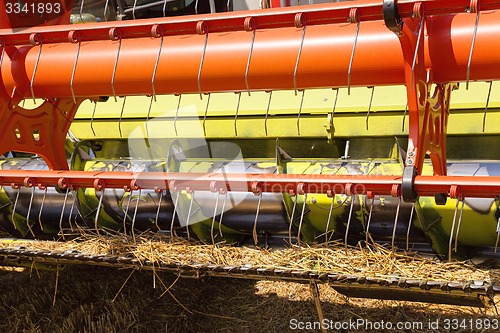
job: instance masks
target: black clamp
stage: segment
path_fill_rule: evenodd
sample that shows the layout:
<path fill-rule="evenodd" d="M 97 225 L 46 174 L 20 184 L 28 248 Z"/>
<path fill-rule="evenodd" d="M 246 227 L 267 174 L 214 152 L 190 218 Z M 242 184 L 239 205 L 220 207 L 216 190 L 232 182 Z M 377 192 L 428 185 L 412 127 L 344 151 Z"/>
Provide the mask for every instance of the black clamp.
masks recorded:
<path fill-rule="evenodd" d="M 414 181 L 417 174 L 417 170 L 415 166 L 405 166 L 403 172 L 401 189 L 402 197 L 405 202 L 414 202 L 418 199 L 418 195 L 414 187 Z"/>
<path fill-rule="evenodd" d="M 383 0 L 383 12 L 384 20 L 385 24 L 389 30 L 393 32 L 399 36 L 402 34 L 403 22 L 398 12 L 397 4 L 397 0 Z"/>

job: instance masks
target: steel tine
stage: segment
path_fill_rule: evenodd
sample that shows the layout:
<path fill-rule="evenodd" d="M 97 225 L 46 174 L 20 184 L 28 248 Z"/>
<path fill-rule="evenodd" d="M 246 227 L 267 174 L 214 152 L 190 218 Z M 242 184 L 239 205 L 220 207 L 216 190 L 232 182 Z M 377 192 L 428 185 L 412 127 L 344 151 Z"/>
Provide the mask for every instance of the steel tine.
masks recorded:
<path fill-rule="evenodd" d="M 15 189 L 17 190 L 16 198 L 13 207 L 12 218 L 12 222 L 14 226 L 14 227 L 17 231 L 17 226 L 15 222 L 15 215 L 18 201 L 20 193 L 20 189 L 19 188 Z"/>
<path fill-rule="evenodd" d="M 241 92 L 239 92 L 238 95 L 238 99 L 237 106 L 234 119 L 234 132 L 236 137 L 238 136 L 237 127 L 237 119 L 240 105 L 241 97 Z"/>
<path fill-rule="evenodd" d="M 395 237 L 399 215 L 401 203 L 401 198 L 402 197 L 398 196 L 398 204 L 396 210 L 396 215 L 395 217 L 393 230 L 391 242 L 391 247 L 393 251 L 395 248 Z"/>
<path fill-rule="evenodd" d="M 139 203 L 141 199 L 142 190 L 141 187 L 138 191 L 138 196 L 137 198 L 133 216 L 132 220 L 131 229 L 132 234 L 134 243 L 136 242 L 135 231 L 135 222 L 137 214 Z"/>
<path fill-rule="evenodd" d="M 34 198 L 35 188 L 33 185 L 32 188 L 30 200 L 26 219 L 26 223 L 29 230 L 34 239 L 35 237 L 35 235 L 33 231 L 29 220 L 32 207 L 33 200 Z"/>
<path fill-rule="evenodd" d="M 332 109 L 332 122 L 334 117 L 335 114 L 337 102 L 338 101 L 339 91 L 341 89 L 337 88 L 336 89 L 335 88 L 336 92 L 336 93 L 333 106 Z"/>
<path fill-rule="evenodd" d="M 483 133 L 485 131 L 485 127 L 487 111 L 488 110 L 490 98 L 492 86 L 493 81 L 489 81 L 489 87 L 488 92 L 485 109 L 484 108 L 483 123 L 482 129 Z"/>
<path fill-rule="evenodd" d="M 204 135 L 206 138 L 206 122 L 209 106 L 211 94 L 209 92 L 208 94 L 208 98 L 204 115 L 203 122 L 203 127 Z"/>
<path fill-rule="evenodd" d="M 111 85 L 113 96 L 116 103 L 117 101 L 116 93 L 115 90 L 115 77 L 119 58 L 121 46 L 122 39 L 121 38 L 121 33 L 119 29 L 117 28 L 111 28 L 109 31 L 109 39 L 112 41 L 118 41 L 117 52 L 115 60 L 114 65 L 111 81 Z"/>
<path fill-rule="evenodd" d="M 335 195 L 336 194 L 332 193 L 332 198 L 330 208 L 329 207 L 329 212 L 326 226 L 325 231 L 325 242 L 328 243 L 329 241 L 328 232 L 329 234 L 329 227 L 331 219 L 331 217 L 333 209 L 335 199 Z"/>
<path fill-rule="evenodd" d="M 305 90 L 302 90 L 302 93 L 300 105 L 298 113 L 297 122 L 297 132 L 300 137 L 300 118 L 303 105 L 304 96 L 305 94 Z"/>
<path fill-rule="evenodd" d="M 348 234 L 350 226 L 353 209 L 354 203 L 355 200 L 354 195 L 351 194 L 351 200 L 349 212 L 348 218 L 345 235 L 344 240 L 345 246 L 345 250 L 347 254 L 348 240 Z"/>
<path fill-rule="evenodd" d="M 78 43 L 78 46 L 76 50 L 76 54 L 75 61 L 73 64 L 73 70 L 71 73 L 71 79 L 69 85 L 69 86 L 71 90 L 71 95 L 73 98 L 73 103 L 76 104 L 75 90 L 73 88 L 73 83 L 75 79 L 76 67 L 78 63 L 78 58 L 80 55 L 80 48 L 82 44 L 81 41 L 80 33 L 77 31 L 71 31 L 68 36 L 70 42 L 73 43 Z"/>
<path fill-rule="evenodd" d="M 351 53 L 348 70 L 347 87 L 348 91 L 348 95 L 350 95 L 351 75 L 352 68 L 353 62 L 354 57 L 359 33 L 360 25 L 359 17 L 357 8 L 352 8 L 350 11 L 349 15 L 349 19 L 348 19 L 350 23 L 356 23 L 356 29 L 355 36 Z"/>
<path fill-rule="evenodd" d="M 452 251 L 453 237 L 455 226 L 456 219 L 458 208 L 458 207 L 460 200 L 457 199 L 453 217 L 452 227 L 451 229 L 449 242 L 448 251 L 448 260 L 451 261 L 452 255 Z"/>
<path fill-rule="evenodd" d="M 76 200 L 75 196 L 73 192 L 71 192 L 73 200 L 72 199 L 72 204 L 71 206 L 68 220 L 69 226 L 72 231 L 74 230 L 73 228 L 72 221 L 71 221 L 75 205 L 76 201 Z"/>
<path fill-rule="evenodd" d="M 161 25 L 155 24 L 152 28 L 151 33 L 152 37 L 160 39 L 160 43 L 159 48 L 157 55 L 153 72 L 151 80 L 152 90 L 152 96 L 155 102 L 156 102 L 155 80 L 158 66 L 161 55 L 163 44 L 164 35 L 163 28 Z"/>
<path fill-rule="evenodd" d="M 294 202 L 290 219 L 289 232 L 289 240 L 290 246 L 292 243 L 292 232 L 291 234 L 294 218 L 294 216 L 297 204 L 298 198 L 298 196 L 296 192 L 294 193 L 296 194 L 290 194 L 295 197 L 295 198 Z"/>
<path fill-rule="evenodd" d="M 294 24 L 296 28 L 302 28 L 302 33 L 300 45 L 297 55 L 294 71 L 294 74 L 293 79 L 295 95 L 297 95 L 297 82 L 296 78 L 299 64 L 304 42 L 306 31 L 307 26 L 306 25 L 305 15 L 302 13 L 297 13 L 294 18 Z"/>
<path fill-rule="evenodd" d="M 301 245 L 301 241 L 300 237 L 303 220 L 305 214 L 305 210 L 307 198 L 307 193 L 304 193 L 304 199 L 302 208 L 301 213 L 298 230 L 297 235 L 297 242 L 299 246 Z"/>
<path fill-rule="evenodd" d="M 210 11 L 211 13 L 215 13 L 216 11 L 214 0 L 209 0 Z"/>
<path fill-rule="evenodd" d="M 264 121 L 265 133 L 267 137 L 268 135 L 268 129 L 267 124 L 268 118 L 270 107 L 272 95 L 272 91 L 269 91 L 269 98 L 267 106 L 266 113 Z"/>
<path fill-rule="evenodd" d="M 32 33 L 30 36 L 30 41 L 31 45 L 35 46 L 39 46 L 38 54 L 37 57 L 32 75 L 30 84 L 30 88 L 34 104 L 36 104 L 34 90 L 34 83 L 35 77 L 39 63 L 40 58 L 42 50 L 42 37 L 40 34 L 36 33 Z"/>
<path fill-rule="evenodd" d="M 118 125 L 120 137 L 121 138 L 123 137 L 122 132 L 121 124 L 125 106 L 127 96 L 124 96 L 123 99 L 122 107 L 121 110 Z"/>
<path fill-rule="evenodd" d="M 464 207 L 464 200 L 461 200 L 461 206 L 458 223 L 456 232 L 455 236 L 454 251 L 457 252 L 458 242 L 459 230 L 460 230 L 463 213 Z"/>
<path fill-rule="evenodd" d="M 194 199 L 194 195 L 195 191 L 191 192 L 191 198 L 189 207 L 188 212 L 186 224 L 186 229 L 188 241 L 190 239 L 189 222 L 191 217 L 192 209 Z"/>
<path fill-rule="evenodd" d="M 366 119 L 366 130 L 370 129 L 369 128 L 369 117 L 372 105 L 373 98 L 374 94 L 374 86 L 371 86 L 371 93 L 370 100 L 367 112 Z"/>
<path fill-rule="evenodd" d="M 410 250 L 409 249 L 409 239 L 410 233 L 413 217 L 415 210 L 415 203 L 413 203 L 412 206 L 411 212 L 410 214 L 409 221 L 406 238 L 406 251 Z"/>
<path fill-rule="evenodd" d="M 195 13 L 197 16 L 198 12 L 198 4 L 199 0 L 196 0 L 195 3 Z"/>
<path fill-rule="evenodd" d="M 219 222 L 219 233 L 222 238 L 223 236 L 222 226 L 223 218 L 224 214 L 227 200 L 228 194 L 228 193 L 226 190 L 225 196 L 222 207 L 222 209 Z"/>
<path fill-rule="evenodd" d="M 231 0 L 228 0 L 226 6 L 227 11 L 229 12 L 229 8 L 230 6 Z"/>
<path fill-rule="evenodd" d="M 375 194 L 371 199 L 371 201 L 368 218 L 366 229 L 366 234 L 365 243 L 368 244 L 369 236 L 369 229 L 372 217 L 373 208 L 375 199 Z"/>
<path fill-rule="evenodd" d="M 82 0 L 81 3 L 79 14 L 82 24 L 83 22 L 84 24 L 83 20 L 83 16 L 82 16 L 84 4 L 85 0 Z"/>
<path fill-rule="evenodd" d="M 205 57 L 208 40 L 208 26 L 206 22 L 204 21 L 199 21 L 196 26 L 196 30 L 197 34 L 201 35 L 205 35 L 205 38 L 204 45 L 200 62 L 197 80 L 200 99 L 202 99 L 201 80 L 201 75 L 203 67 L 204 59 Z"/>
<path fill-rule="evenodd" d="M 471 0 L 470 7 L 470 12 L 472 13 L 476 13 L 476 17 L 473 35 L 472 38 L 469 56 L 467 65 L 466 82 L 466 90 L 468 90 L 469 86 L 470 70 L 473 53 L 474 49 L 477 32 L 480 15 L 478 0 Z"/>
<path fill-rule="evenodd" d="M 253 239 L 256 246 L 258 244 L 258 240 L 257 225 L 261 205 L 262 197 L 262 193 L 259 193 L 258 196 L 259 197 L 258 202 L 257 209 L 254 222 L 253 231 Z"/>
<path fill-rule="evenodd" d="M 127 231 L 126 223 L 128 215 L 128 212 L 132 196 L 133 192 L 133 190 L 131 190 L 129 195 L 125 211 L 124 212 L 123 226 L 124 230 L 124 234 L 128 233 L 127 232 L 126 229 Z"/>
<path fill-rule="evenodd" d="M 135 11 L 137 2 L 137 0 L 134 0 L 134 2 L 132 10 L 132 15 L 134 20 L 136 19 L 135 15 Z"/>
<path fill-rule="evenodd" d="M 44 193 L 42 199 L 40 209 L 38 218 L 41 231 L 44 231 L 42 220 L 42 214 L 45 201 L 47 192 L 47 188 L 45 186 L 44 191 Z"/>
<path fill-rule="evenodd" d="M 3 60 L 4 58 L 6 45 L 5 44 L 5 39 L 2 37 L 0 37 L 0 47 L 2 50 L 0 56 L 0 70 L 3 62 Z"/>
<path fill-rule="evenodd" d="M 402 128 L 402 132 L 404 132 L 405 128 L 405 120 L 408 109 L 408 102 L 405 107 L 404 114 L 403 113 Z"/>
<path fill-rule="evenodd" d="M 155 219 L 155 224 L 157 228 L 158 231 L 162 230 L 161 229 L 158 224 L 158 222 L 160 211 L 162 201 L 163 197 L 163 191 L 162 189 L 159 193 L 159 199 L 157 211 Z"/>
<path fill-rule="evenodd" d="M 253 18 L 251 17 L 246 17 L 244 23 L 244 27 L 245 31 L 249 32 L 251 31 L 252 32 L 252 36 L 251 41 L 250 50 L 247 61 L 245 73 L 245 82 L 248 95 L 250 96 L 250 91 L 248 79 L 248 75 L 252 56 L 253 50 L 256 31 L 255 30 L 255 22 Z"/>
<path fill-rule="evenodd" d="M 108 11 L 109 0 L 106 0 L 104 9 L 103 13 L 104 21 L 108 22 L 107 21 L 107 9 Z"/>
<path fill-rule="evenodd" d="M 170 232 L 171 240 L 174 241 L 174 224 L 177 211 L 179 196 L 180 196 L 178 192 L 175 200 L 173 213 L 172 216 L 171 224 L 170 228 Z M 173 195 L 173 190 L 172 193 Z"/>
<path fill-rule="evenodd" d="M 216 195 L 216 199 L 213 216 L 211 227 L 211 236 L 212 244 L 215 245 L 214 229 L 215 221 L 217 215 L 217 211 L 219 199 L 219 193 L 217 190 Z"/>
<path fill-rule="evenodd" d="M 174 119 L 174 127 L 175 135 L 178 136 L 177 123 L 178 115 L 180 107 L 182 95 L 181 94 L 177 95 L 179 96 L 177 107 Z"/>
<path fill-rule="evenodd" d="M 164 0 L 163 9 L 163 17 L 167 16 L 166 15 L 166 8 L 167 0 Z"/>
<path fill-rule="evenodd" d="M 59 226 L 60 232 L 63 239 L 63 240 L 65 239 L 64 235 L 63 226 L 63 222 L 64 212 L 66 207 L 68 195 L 69 193 L 69 189 L 66 189 L 66 191 L 63 203 L 60 217 Z"/>
<path fill-rule="evenodd" d="M 98 205 L 96 212 L 95 221 L 95 228 L 97 235 L 101 235 L 100 234 L 98 226 L 99 216 L 102 205 L 102 203 L 104 196 L 105 192 L 104 194 L 105 189 L 103 188 L 101 191 L 101 196 L 99 200 Z"/>
<path fill-rule="evenodd" d="M 497 226 L 496 230 L 497 236 L 495 244 L 494 252 L 497 253 L 498 246 L 500 238 L 500 217 L 499 217 L 497 222 Z"/>
<path fill-rule="evenodd" d="M 411 74 L 411 84 L 410 88 L 412 92 L 414 88 L 414 83 L 415 69 L 418 52 L 421 38 L 422 36 L 424 24 L 424 17 L 422 14 L 421 19 L 419 25 L 419 31 L 418 35 L 414 54 L 413 58 Z M 419 12 L 415 13 L 415 11 L 414 10 L 414 14 L 419 14 Z"/>
<path fill-rule="evenodd" d="M 96 136 L 95 130 L 93 126 L 94 119 L 97 105 L 97 101 L 94 101 L 94 106 L 92 114 L 90 123 L 90 127 L 92 131 L 94 136 Z"/>

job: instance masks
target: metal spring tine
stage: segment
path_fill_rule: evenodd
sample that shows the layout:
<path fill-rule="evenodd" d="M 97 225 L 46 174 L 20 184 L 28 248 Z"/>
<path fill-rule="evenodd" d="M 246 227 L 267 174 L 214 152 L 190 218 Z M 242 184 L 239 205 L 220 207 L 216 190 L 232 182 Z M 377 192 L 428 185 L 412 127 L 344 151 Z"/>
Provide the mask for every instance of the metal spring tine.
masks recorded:
<path fill-rule="evenodd" d="M 78 43 L 78 45 L 76 55 L 73 66 L 72 73 L 70 81 L 70 86 L 72 97 L 75 105 L 76 103 L 76 97 L 75 97 L 73 85 L 78 61 L 80 52 L 81 44 L 81 39 L 79 34 L 77 31 L 74 31 L 70 32 L 69 37 L 70 42 L 74 43 Z"/>
<path fill-rule="evenodd" d="M 205 57 L 208 40 L 208 27 L 207 23 L 203 21 L 199 21 L 196 26 L 196 30 L 199 35 L 205 35 L 205 40 L 199 67 L 197 80 L 200 99 L 202 99 L 201 80 L 201 75 L 203 67 L 204 59 Z"/>
<path fill-rule="evenodd" d="M 35 77 L 39 63 L 40 58 L 42 50 L 42 39 L 41 35 L 37 33 L 34 33 L 30 35 L 30 43 L 34 46 L 38 45 L 39 47 L 38 53 L 34 68 L 31 79 L 30 86 L 32 97 L 34 104 L 36 104 L 34 90 L 34 83 Z"/>
<path fill-rule="evenodd" d="M 164 37 L 163 30 L 162 26 L 155 24 L 152 28 L 152 36 L 158 38 L 160 38 L 160 43 L 158 53 L 156 59 L 154 68 L 151 81 L 152 89 L 152 98 L 154 98 L 155 103 L 156 101 L 155 80 L 158 66 L 162 50 Z"/>
<path fill-rule="evenodd" d="M 71 221 L 73 213 L 75 206 L 76 200 L 75 196 L 73 192 L 71 192 L 73 200 L 72 199 L 72 204 L 70 210 L 68 221 L 70 229 L 73 230 L 74 230 L 73 228 L 72 221 Z M 76 218 L 75 219 L 76 221 Z"/>
<path fill-rule="evenodd" d="M 101 191 L 101 196 L 99 200 L 97 209 L 95 219 L 95 228 L 97 235 L 101 235 L 100 234 L 98 226 L 99 216 L 102 205 L 102 203 L 104 196 L 105 192 L 104 194 L 105 189 L 103 188 Z"/>
<path fill-rule="evenodd" d="M 331 219 L 331 217 L 333 209 L 335 199 L 335 195 L 333 194 L 328 216 L 327 222 L 325 230 L 325 239 L 327 244 L 329 240 L 328 234 L 329 232 L 329 227 Z"/>
<path fill-rule="evenodd" d="M 124 96 L 121 110 L 119 119 L 118 126 L 120 137 L 121 138 L 123 137 L 122 132 L 121 124 L 125 106 L 127 96 Z"/>
<path fill-rule="evenodd" d="M 79 14 L 80 18 L 83 24 L 83 16 L 82 16 L 84 4 L 85 0 L 82 0 L 81 3 Z"/>
<path fill-rule="evenodd" d="M 216 192 L 216 196 L 217 194 L 214 210 L 213 217 L 211 227 L 211 236 L 212 244 L 215 245 L 214 229 L 215 221 L 217 213 L 218 204 L 219 200 L 219 192 Z"/>
<path fill-rule="evenodd" d="M 204 135 L 206 138 L 206 122 L 209 106 L 211 94 L 209 92 L 208 94 L 208 98 L 204 115 L 203 122 L 203 127 Z"/>
<path fill-rule="evenodd" d="M 124 210 L 124 214 L 125 212 L 123 222 L 124 234 L 126 234 L 126 229 L 127 231 L 126 224 L 127 219 L 128 215 L 128 212 L 131 200 L 132 194 L 133 194 L 133 190 L 131 190 L 130 193 L 129 197 L 128 195 L 128 200 L 125 211 Z"/>
<path fill-rule="evenodd" d="M 256 246 L 258 243 L 257 224 L 260 210 L 262 198 L 262 193 L 259 193 L 258 195 L 259 197 L 258 202 L 257 209 L 254 222 L 253 231 L 253 239 Z"/>
<path fill-rule="evenodd" d="M 64 213 L 66 206 L 68 196 L 69 192 L 69 191 L 67 188 L 66 191 L 63 203 L 60 217 L 59 226 L 60 232 L 63 239 L 63 240 L 65 239 L 64 235 L 63 226 L 63 221 Z"/>
<path fill-rule="evenodd" d="M 358 12 L 356 8 L 352 8 L 349 14 L 349 22 L 352 23 L 356 23 L 356 29 L 355 36 L 352 49 L 351 52 L 350 60 L 348 70 L 347 87 L 348 91 L 348 95 L 350 95 L 351 74 L 353 61 L 357 44 L 358 36 L 359 35 L 360 23 L 358 16 Z"/>
<path fill-rule="evenodd" d="M 90 125 L 91 131 L 92 131 L 94 136 L 96 136 L 95 130 L 93 126 L 94 118 L 96 110 L 97 105 L 97 101 L 94 101 L 94 106 L 91 118 Z"/>
<path fill-rule="evenodd" d="M 192 192 L 191 194 L 191 198 L 189 207 L 188 212 L 186 224 L 186 229 L 188 241 L 190 238 L 189 223 L 192 211 L 192 209 L 194 198 L 194 193 L 196 192 Z"/>
<path fill-rule="evenodd" d="M 115 83 L 115 77 L 119 58 L 121 46 L 121 42 L 122 42 L 120 30 L 117 28 L 111 28 L 109 31 L 109 36 L 110 40 L 114 41 L 118 41 L 117 52 L 115 60 L 114 65 L 111 82 L 112 91 L 115 102 L 117 102 L 117 99 L 114 85 Z"/>
<path fill-rule="evenodd" d="M 352 196 L 351 194 L 351 201 L 348 218 L 345 235 L 344 240 L 345 246 L 345 250 L 347 254 L 348 240 L 348 234 L 350 226 L 353 209 L 355 199 L 353 194 Z"/>
<path fill-rule="evenodd" d="M 368 219 L 366 229 L 366 234 L 365 243 L 368 244 L 369 236 L 369 229 L 371 221 L 373 209 L 375 198 L 375 196 L 374 195 L 371 199 L 371 203 L 370 206 Z"/>
<path fill-rule="evenodd" d="M 491 93 L 492 85 L 493 81 L 489 81 L 489 87 L 488 92 L 485 109 L 484 108 L 483 122 L 482 131 L 485 132 L 486 117 L 488 108 L 489 106 L 490 97 Z"/>
<path fill-rule="evenodd" d="M 265 132 L 266 136 L 268 136 L 268 130 L 267 123 L 270 107 L 272 95 L 272 91 L 269 91 L 269 98 L 267 106 L 265 118 L 264 122 Z"/>
<path fill-rule="evenodd" d="M 500 238 L 500 217 L 499 217 L 497 222 L 497 226 L 496 230 L 497 236 L 495 244 L 494 252 L 497 253 L 498 246 Z"/>
<path fill-rule="evenodd" d="M 140 188 L 138 192 L 138 196 L 137 198 L 133 216 L 132 220 L 131 229 L 132 234 L 134 243 L 136 242 L 135 231 L 135 222 L 137 214 L 139 203 L 141 199 L 142 189 Z"/>
<path fill-rule="evenodd" d="M 137 2 L 137 0 L 134 0 L 134 2 L 132 10 L 132 15 L 134 20 L 136 19 L 135 15 L 135 11 Z"/>
<path fill-rule="evenodd" d="M 405 120 L 408 109 L 408 102 L 405 107 L 403 116 L 402 125 L 402 132 L 404 132 L 405 128 Z"/>
<path fill-rule="evenodd" d="M 298 195 L 296 194 L 294 195 L 295 199 L 294 204 L 292 209 L 291 218 L 290 216 L 289 234 L 289 240 L 290 246 L 292 243 L 292 236 L 291 232 L 293 224 L 295 211 L 296 209 L 298 199 Z"/>
<path fill-rule="evenodd" d="M 369 117 L 372 105 L 373 98 L 374 94 L 374 86 L 373 86 L 369 88 L 371 88 L 371 93 L 370 100 L 367 113 L 366 120 L 366 130 L 370 129 L 369 128 Z"/>
<path fill-rule="evenodd" d="M 234 132 L 236 137 L 238 136 L 237 127 L 237 119 L 240 105 L 241 97 L 241 92 L 239 92 L 238 95 L 238 99 L 237 106 L 234 119 Z"/>
<path fill-rule="evenodd" d="M 20 192 L 20 189 L 17 189 L 17 192 L 15 201 L 13 207 L 12 218 L 12 222 L 14 226 L 14 227 L 17 231 L 17 227 L 15 221 L 15 215 L 18 201 Z"/>
<path fill-rule="evenodd" d="M 226 6 L 228 12 L 229 12 L 229 8 L 230 6 L 231 0 L 228 0 Z"/>
<path fill-rule="evenodd" d="M 297 55 L 294 71 L 294 74 L 293 79 L 295 95 L 297 95 L 297 82 L 296 78 L 302 51 L 307 27 L 305 23 L 305 16 L 301 13 L 297 13 L 294 19 L 294 23 L 296 28 L 302 28 L 302 33 L 300 45 Z"/>
<path fill-rule="evenodd" d="M 469 86 L 470 69 L 475 43 L 477 32 L 480 15 L 479 6 L 477 2 L 479 1 L 475 0 L 471 0 L 471 5 L 470 9 L 471 13 L 476 12 L 476 18 L 473 35 L 472 38 L 470 50 L 467 67 L 466 80 L 466 90 L 468 90 Z"/>
<path fill-rule="evenodd" d="M 211 13 L 215 13 L 216 11 L 214 0 L 209 0 L 210 11 Z"/>
<path fill-rule="evenodd" d="M 174 208 L 172 216 L 171 224 L 170 229 L 170 233 L 171 239 L 173 242 L 174 238 L 174 224 L 177 210 L 179 197 L 180 196 L 178 192 L 177 195 L 174 205 Z M 172 193 L 173 195 L 173 192 Z"/>
<path fill-rule="evenodd" d="M 409 249 L 409 239 L 410 233 L 413 217 L 415 210 L 415 203 L 413 203 L 412 206 L 411 212 L 410 214 L 409 221 L 406 238 L 406 251 L 410 250 Z"/>
<path fill-rule="evenodd" d="M 300 137 L 300 118 L 303 105 L 304 96 L 305 94 L 305 90 L 302 90 L 302 93 L 300 105 L 298 113 L 297 122 L 297 132 Z"/>
<path fill-rule="evenodd" d="M 173 124 L 176 137 L 177 135 L 178 137 L 177 123 L 178 115 L 180 107 L 182 95 L 180 94 L 179 93 L 179 97 L 176 111 L 174 119 L 174 124 Z"/>
<path fill-rule="evenodd" d="M 398 205 L 396 211 L 396 215 L 395 217 L 393 230 L 391 242 L 391 247 L 393 251 L 395 248 L 395 236 L 397 228 L 397 224 L 399 216 L 400 209 L 401 203 L 401 198 L 399 195 L 398 200 Z"/>
<path fill-rule="evenodd" d="M 198 4 L 199 0 L 196 0 L 195 3 L 195 13 L 197 16 L 198 12 Z"/>
<path fill-rule="evenodd" d="M 335 89 L 336 91 L 336 95 L 334 101 L 334 103 L 332 109 L 332 121 L 336 110 L 337 100 L 338 102 L 339 90 L 341 89 L 337 88 Z"/>
<path fill-rule="evenodd" d="M 449 242 L 448 253 L 448 260 L 451 261 L 452 255 L 452 251 L 453 237 L 455 226 L 456 219 L 458 208 L 458 207 L 460 200 L 457 199 L 453 217 L 452 227 L 451 229 Z"/>
<path fill-rule="evenodd" d="M 221 214 L 219 222 L 219 233 L 222 238 L 223 236 L 222 227 L 222 223 L 225 210 L 228 195 L 228 191 L 226 191 L 224 200 L 223 202 Z"/>
<path fill-rule="evenodd" d="M 32 236 L 35 238 L 35 235 L 32 229 L 29 219 L 31 211 L 33 200 L 34 198 L 35 188 L 33 185 L 32 190 L 29 204 L 28 209 L 26 220 L 26 223 L 29 230 Z"/>
<path fill-rule="evenodd" d="M 256 33 L 254 19 L 251 17 L 247 17 L 244 22 L 244 28 L 247 32 L 252 31 L 252 36 L 251 41 L 250 50 L 247 61 L 245 73 L 245 82 L 248 95 L 250 96 L 250 91 L 248 79 L 248 75 L 252 56 L 254 44 L 255 37 Z"/>
<path fill-rule="evenodd" d="M 38 219 L 41 231 L 44 231 L 42 220 L 42 214 L 45 201 L 47 192 L 47 188 L 44 188 L 44 192 L 41 203 Z"/>
<path fill-rule="evenodd" d="M 460 230 L 463 213 L 464 207 L 464 200 L 461 200 L 461 206 L 458 223 L 456 232 L 455 236 L 454 251 L 457 252 L 458 245 L 458 241 L 459 231 Z"/>
<path fill-rule="evenodd" d="M 161 229 L 158 224 L 158 222 L 160 211 L 162 201 L 163 197 L 163 190 L 161 190 L 159 194 L 159 199 L 157 211 L 155 219 L 155 225 L 157 228 L 159 232 Z"/>
<path fill-rule="evenodd" d="M 421 19 L 419 25 L 419 31 L 418 35 L 414 54 L 412 63 L 411 78 L 411 86 L 410 88 L 412 92 L 414 88 L 414 75 L 417 57 L 421 38 L 423 32 L 424 22 L 424 17 L 422 14 Z"/>
<path fill-rule="evenodd" d="M 2 50 L 0 56 L 0 70 L 3 62 L 3 61 L 5 53 L 5 47 L 6 49 L 5 42 L 4 38 L 0 37 L 0 47 Z"/>
<path fill-rule="evenodd" d="M 109 2 L 109 0 L 106 0 L 104 9 L 103 14 L 104 19 L 107 23 L 107 13 Z"/>
<path fill-rule="evenodd" d="M 166 8 L 167 0 L 165 0 L 163 6 L 163 17 L 167 16 L 166 15 Z"/>
<path fill-rule="evenodd" d="M 299 246 L 300 246 L 301 240 L 300 241 L 301 228 L 303 223 L 303 219 L 305 214 L 305 210 L 307 198 L 307 193 L 304 193 L 304 199 L 301 214 L 298 230 L 297 237 L 297 241 Z"/>

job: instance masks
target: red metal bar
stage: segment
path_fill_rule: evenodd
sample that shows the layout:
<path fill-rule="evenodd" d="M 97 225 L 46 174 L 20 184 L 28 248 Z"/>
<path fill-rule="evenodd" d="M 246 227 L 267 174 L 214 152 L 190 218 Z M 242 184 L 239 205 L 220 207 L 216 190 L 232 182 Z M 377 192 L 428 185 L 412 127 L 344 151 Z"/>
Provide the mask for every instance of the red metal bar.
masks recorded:
<path fill-rule="evenodd" d="M 253 192 L 257 194 L 262 192 L 279 193 L 305 193 L 363 195 L 399 195 L 401 183 L 401 176 L 326 175 L 259 174 L 238 174 L 166 173 L 154 172 L 148 173 L 126 172 L 53 171 L 41 170 L 2 170 L 0 182 L 3 186 L 26 186 L 53 187 L 57 185 L 62 188 L 74 188 L 78 187 L 103 189 L 110 188 L 177 190 L 206 191 L 222 191 Z M 415 189 L 420 196 L 431 196 L 437 193 L 444 193 L 451 197 L 496 197 L 500 195 L 500 177 L 492 176 L 416 176 L 415 181 Z"/>

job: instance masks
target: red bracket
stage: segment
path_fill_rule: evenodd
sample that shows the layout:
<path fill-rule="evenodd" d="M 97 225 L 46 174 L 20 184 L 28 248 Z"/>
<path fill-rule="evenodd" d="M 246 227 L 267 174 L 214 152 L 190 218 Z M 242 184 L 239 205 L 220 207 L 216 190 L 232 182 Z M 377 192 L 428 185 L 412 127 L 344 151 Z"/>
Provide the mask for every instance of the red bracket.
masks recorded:
<path fill-rule="evenodd" d="M 417 194 L 414 189 L 414 177 L 421 174 L 426 153 L 431 157 L 434 175 L 444 176 L 447 172 L 446 159 L 446 138 L 451 92 L 457 84 L 437 84 L 431 95 L 431 88 L 430 77 L 432 73 L 425 67 L 424 52 L 424 40 L 425 20 L 423 3 L 415 2 L 411 18 L 400 19 L 397 9 L 397 1 L 384 1 L 384 17 L 387 27 L 398 36 L 403 51 L 409 118 L 409 127 L 408 146 L 402 185 L 402 195 L 404 200 L 414 202 L 417 198 Z"/>
<path fill-rule="evenodd" d="M 16 151 L 37 154 L 45 160 L 49 168 L 55 170 L 68 170 L 65 148 L 66 135 L 73 120 L 77 110 L 83 99 L 76 99 L 76 105 L 72 99 L 63 99 L 45 100 L 37 109 L 29 110 L 10 104 L 11 100 L 4 97 L 0 99 L 0 132 L 0 154 L 10 151 Z"/>

